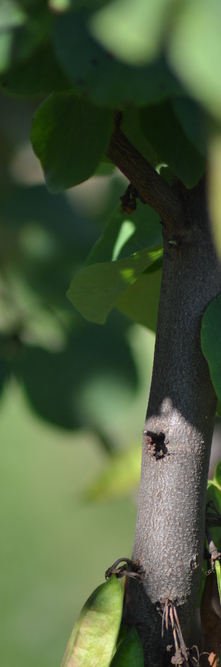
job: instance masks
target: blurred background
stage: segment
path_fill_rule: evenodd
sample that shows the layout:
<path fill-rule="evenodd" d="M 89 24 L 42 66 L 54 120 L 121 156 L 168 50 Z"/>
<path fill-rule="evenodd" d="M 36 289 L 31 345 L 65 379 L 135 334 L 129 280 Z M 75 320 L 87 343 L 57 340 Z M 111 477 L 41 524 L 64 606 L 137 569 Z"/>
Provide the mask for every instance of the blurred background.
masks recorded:
<path fill-rule="evenodd" d="M 118 557 L 131 556 L 136 514 L 136 498 L 139 475 L 141 434 L 144 421 L 151 374 L 154 339 L 154 333 L 132 323 L 115 309 L 105 326 L 88 324 L 73 308 L 66 296 L 70 281 L 83 264 L 125 189 L 125 180 L 115 169 L 109 174 L 96 177 L 63 195 L 49 196 L 45 187 L 41 168 L 32 151 L 28 137 L 33 113 L 39 102 L 23 101 L 0 95 L 0 248 L 1 262 L 0 285 L 0 472 L 1 549 L 0 554 L 1 599 L 0 603 L 1 643 L 1 660 L 5 667 L 53 667 L 59 667 L 72 627 L 83 604 L 94 588 L 104 581 L 104 571 Z"/>
<path fill-rule="evenodd" d="M 62 195 L 48 195 L 41 168 L 32 151 L 28 137 L 33 113 L 39 102 L 21 101 L 0 95 L 0 248 L 1 262 L 0 285 L 0 447 L 1 543 L 0 557 L 1 597 L 0 602 L 1 644 L 1 660 L 5 667 L 59 667 L 72 627 L 83 604 L 94 588 L 104 581 L 104 572 L 117 557 L 131 556 L 136 515 L 136 501 L 141 451 L 140 446 L 151 376 L 155 333 L 132 323 L 115 309 L 105 326 L 88 324 L 72 307 L 66 296 L 70 281 L 83 265 L 92 247 L 125 190 L 125 179 L 114 169 L 108 174 L 96 177 Z M 214 441 L 217 449 L 220 441 L 219 425 Z M 211 473 L 220 455 L 215 449 Z"/>

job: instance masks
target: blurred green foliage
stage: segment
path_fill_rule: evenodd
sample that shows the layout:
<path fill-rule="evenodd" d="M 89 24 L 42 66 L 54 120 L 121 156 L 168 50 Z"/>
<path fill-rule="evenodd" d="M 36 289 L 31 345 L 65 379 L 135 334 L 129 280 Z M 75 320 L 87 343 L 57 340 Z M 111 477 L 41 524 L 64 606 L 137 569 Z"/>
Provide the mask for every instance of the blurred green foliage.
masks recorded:
<path fill-rule="evenodd" d="M 153 348 L 153 335 L 130 325 L 133 320 L 155 332 L 161 279 L 162 236 L 159 217 L 140 202 L 133 216 L 120 216 L 119 197 L 124 194 L 125 182 L 104 156 L 114 124 L 113 109 L 123 110 L 122 130 L 167 182 L 179 178 L 186 187 L 194 187 L 208 168 L 209 201 L 215 241 L 220 252 L 221 160 L 220 7 L 216 0 L 148 0 L 28 0 L 0 0 L 0 85 L 2 92 L 0 110 L 0 382 L 2 422 L 2 473 L 3 549 L 1 555 L 5 596 L 1 613 L 5 624 L 2 653 L 5 667 L 58 664 L 67 635 L 64 609 L 76 612 L 96 580 L 102 563 L 114 559 L 122 546 L 130 550 L 132 539 L 127 538 L 135 517 L 133 503 L 116 499 L 136 486 L 139 455 L 137 441 L 145 411 Z M 97 174 L 87 185 L 53 198 L 47 192 L 27 142 L 30 130 L 34 149 L 42 164 L 48 189 L 56 194 Z M 89 498 L 97 499 L 115 497 L 114 506 L 85 506 Z M 83 504 L 73 505 L 78 490 Z M 108 327 L 98 327 L 95 322 L 104 322 L 108 315 Z M 64 295 L 68 293 L 77 311 Z M 73 575 L 74 591 L 69 588 Z M 213 354 L 212 365 L 218 367 Z"/>
<path fill-rule="evenodd" d="M 88 486 L 108 462 L 108 457 L 101 448 L 99 439 L 88 430 L 70 434 L 42 422 L 32 414 L 22 392 L 14 385 L 10 385 L 4 395 L 0 410 L 0 435 L 1 439 L 0 462 L 1 477 L 0 496 L 1 547 L 0 558 L 1 602 L 0 607 L 1 637 L 1 659 L 5 667 L 10 667 L 15 662 L 18 667 L 53 667 L 60 664 L 73 625 L 85 600 L 93 589 L 104 580 L 104 572 L 120 553 L 124 555 L 130 553 L 134 530 L 136 509 L 135 503 L 128 499 L 121 499 L 103 504 L 85 502 L 82 495 Z"/>
<path fill-rule="evenodd" d="M 91 248 L 99 237 L 125 186 L 122 178 L 116 175 L 96 177 L 86 191 L 81 186 L 77 194 L 50 196 L 42 183 L 42 177 L 28 143 L 30 121 L 36 104 L 2 97 L 0 106 L 1 138 L 0 170 L 2 174 L 0 200 L 1 274 L 0 281 L 1 400 L 0 405 L 1 467 L 1 511 L 2 545 L 0 560 L 2 602 L 0 606 L 1 632 L 1 654 L 5 667 L 10 667 L 15 662 L 20 667 L 48 667 L 60 664 L 71 629 L 83 603 L 92 589 L 103 581 L 105 569 L 120 553 L 128 555 L 131 551 L 135 521 L 135 494 L 139 479 L 140 437 L 148 390 L 147 379 L 151 375 L 154 335 L 140 330 L 116 312 L 110 316 L 108 328 L 87 323 L 73 308 L 65 295 L 74 272 L 82 268 Z M 101 505 L 100 480 L 108 474 L 106 505 Z M 124 478 L 116 474 L 119 459 Z"/>

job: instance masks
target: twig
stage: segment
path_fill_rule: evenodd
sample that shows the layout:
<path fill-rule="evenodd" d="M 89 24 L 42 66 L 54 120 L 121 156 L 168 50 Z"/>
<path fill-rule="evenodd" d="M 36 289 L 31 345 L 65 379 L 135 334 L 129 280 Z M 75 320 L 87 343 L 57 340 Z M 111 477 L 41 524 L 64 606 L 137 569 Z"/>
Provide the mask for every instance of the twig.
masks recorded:
<path fill-rule="evenodd" d="M 173 188 L 165 181 L 159 175 L 152 166 L 139 152 L 131 143 L 123 133 L 118 126 L 115 126 L 107 152 L 108 157 L 122 172 L 128 179 L 136 189 L 142 201 L 150 205 L 160 215 L 167 227 L 170 233 L 178 232 L 178 220 L 180 227 L 184 219 L 184 214 L 181 196 L 178 191 Z"/>
<path fill-rule="evenodd" d="M 141 582 L 142 581 L 143 569 L 141 563 L 138 561 L 134 561 L 128 558 L 119 558 L 106 570 L 105 575 L 105 579 L 110 578 L 112 574 L 115 574 L 117 578 L 121 578 L 125 576 L 137 579 Z M 121 566 L 120 563 L 124 563 Z"/>

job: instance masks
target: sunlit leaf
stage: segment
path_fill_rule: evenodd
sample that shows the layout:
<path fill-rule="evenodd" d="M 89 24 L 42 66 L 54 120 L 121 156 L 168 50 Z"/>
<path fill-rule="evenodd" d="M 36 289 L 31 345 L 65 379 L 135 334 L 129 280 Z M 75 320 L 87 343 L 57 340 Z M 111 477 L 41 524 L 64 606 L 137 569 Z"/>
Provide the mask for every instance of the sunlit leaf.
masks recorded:
<path fill-rule="evenodd" d="M 218 487 L 220 487 L 220 492 L 221 490 L 221 461 L 217 464 L 214 475 L 214 480 Z"/>
<path fill-rule="evenodd" d="M 173 0 L 137 0 L 136 3 L 130 0 L 112 0 L 108 5 L 93 14 L 89 21 L 89 27 L 91 32 L 95 39 L 103 45 L 103 47 L 109 50 L 117 57 L 128 63 L 134 64 L 144 64 L 155 58 L 159 53 L 164 32 L 170 19 L 171 11 L 173 7 Z"/>
<path fill-rule="evenodd" d="M 7 29 L 16 27 L 25 23 L 27 17 L 21 5 L 21 3 L 16 0 L 7 0 L 7 2 L 1 2 L 0 7 L 0 23 L 1 31 Z"/>
<path fill-rule="evenodd" d="M 110 260 L 121 259 L 127 257 L 131 254 L 149 246 L 159 245 L 162 241 L 162 231 L 159 215 L 147 205 L 145 205 L 138 200 L 137 203 L 137 210 L 130 215 L 121 213 L 119 205 L 113 213 L 103 231 L 100 237 L 92 249 L 87 261 L 87 265 L 97 262 L 102 262 Z"/>
<path fill-rule="evenodd" d="M 155 266 L 159 266 L 157 261 L 150 269 L 141 274 L 137 279 L 123 294 L 117 302 L 116 306 L 121 312 L 134 321 L 156 332 L 157 318 L 161 284 L 162 272 L 160 267 L 159 270 L 152 270 Z"/>
<path fill-rule="evenodd" d="M 217 583 L 219 595 L 220 603 L 221 605 L 221 565 L 219 560 L 217 559 L 216 559 L 214 564 L 215 568 L 216 575 L 217 579 Z"/>
<path fill-rule="evenodd" d="M 147 326 L 155 331 L 161 280 L 161 273 L 157 271 L 157 262 L 150 265 L 156 268 L 153 273 L 139 271 L 140 275 L 133 273 L 127 274 L 128 284 L 122 280 L 123 275 L 119 274 L 122 259 L 127 258 L 128 266 L 134 267 L 133 255 L 136 250 L 149 245 L 149 250 L 158 252 L 161 246 L 162 232 L 159 217 L 150 207 L 138 201 L 136 211 L 129 216 L 121 213 L 118 207 L 111 217 L 99 239 L 94 246 L 87 260 L 87 267 L 97 264 L 97 269 L 85 274 L 85 270 L 73 280 L 74 298 L 73 303 L 78 308 L 80 304 L 80 299 L 75 290 L 80 288 L 82 279 L 85 283 L 84 295 L 81 300 L 83 310 L 79 311 L 87 318 L 100 318 L 91 321 L 105 321 L 100 317 L 107 317 L 107 309 L 109 301 L 109 311 L 114 305 L 132 320 Z M 102 272 L 103 276 L 99 286 L 95 282 L 97 271 Z M 141 259 L 147 250 L 136 252 L 137 258 Z M 112 262 L 107 260 L 119 260 Z"/>
<path fill-rule="evenodd" d="M 103 262 L 88 266 L 72 280 L 71 285 L 67 293 L 68 298 L 84 317 L 90 321 L 102 324 L 105 322 L 110 311 L 116 304 L 120 297 L 130 285 L 134 283 L 137 278 L 145 269 L 162 256 L 162 246 L 160 245 L 148 248 L 136 253 L 130 257 L 118 261 L 110 262 Z"/>
<path fill-rule="evenodd" d="M 221 86 L 220 73 L 221 51 L 220 29 L 221 21 L 221 5 L 219 1 L 215 0 L 190 0 L 192 1 L 182 3 L 171 33 L 169 45 L 169 53 L 170 61 L 175 71 L 187 87 L 193 97 L 203 103 L 216 117 L 221 118 Z"/>
<path fill-rule="evenodd" d="M 61 667 L 99 667 L 108 667 L 113 654 L 119 630 L 121 620 L 123 599 L 123 589 L 118 579 L 112 576 L 108 581 L 100 586 L 94 591 L 85 604 L 77 621 L 72 632 L 62 663 Z"/>
<path fill-rule="evenodd" d="M 208 179 L 208 183 L 209 205 L 212 229 L 218 254 L 221 256 L 221 133 L 216 132 L 210 141 L 209 150 L 209 160 Z"/>

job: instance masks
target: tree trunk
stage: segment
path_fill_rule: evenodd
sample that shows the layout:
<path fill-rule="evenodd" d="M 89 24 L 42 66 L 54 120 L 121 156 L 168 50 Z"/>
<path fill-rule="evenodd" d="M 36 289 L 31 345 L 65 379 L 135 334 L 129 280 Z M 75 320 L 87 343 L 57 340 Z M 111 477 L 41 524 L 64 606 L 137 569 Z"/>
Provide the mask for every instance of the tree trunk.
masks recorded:
<path fill-rule="evenodd" d="M 187 658 L 175 648 L 176 657 L 167 651 L 168 645 L 174 646 L 174 636 L 171 629 L 177 611 L 184 639 L 188 643 L 188 635 L 197 600 L 201 575 L 205 534 L 205 510 L 207 479 L 211 444 L 217 400 L 210 377 L 208 365 L 201 351 L 200 334 L 202 316 L 207 306 L 221 291 L 221 269 L 211 235 L 205 194 L 206 186 L 203 180 L 195 189 L 188 191 L 181 185 L 171 186 L 163 180 L 123 134 L 117 123 L 106 154 L 133 183 L 139 197 L 150 205 L 162 216 L 164 245 L 163 271 L 152 381 L 143 437 L 142 463 L 133 559 L 141 561 L 144 573 L 142 583 L 137 579 L 127 577 L 125 615 L 128 625 L 135 625 L 143 643 L 146 667 L 161 667 L 172 660 L 172 664 L 182 664 Z"/>
<path fill-rule="evenodd" d="M 206 488 L 212 435 L 216 406 L 216 398 L 211 381 L 207 363 L 201 351 L 200 334 L 202 315 L 210 301 L 221 292 L 221 272 L 210 233 L 204 193 L 204 183 L 192 191 L 179 192 L 185 213 L 181 222 L 177 222 L 176 234 L 169 232 L 169 224 L 163 225 L 164 247 L 163 271 L 152 381 L 143 439 L 142 464 L 133 558 L 141 561 L 144 571 L 143 583 L 127 578 L 127 601 L 126 620 L 136 626 L 144 647 L 145 667 L 157 667 L 170 662 L 171 654 L 165 648 L 172 643 L 171 636 L 166 629 L 161 637 L 162 613 L 166 600 L 176 605 L 183 634 L 186 642 L 198 595 L 204 546 Z"/>

